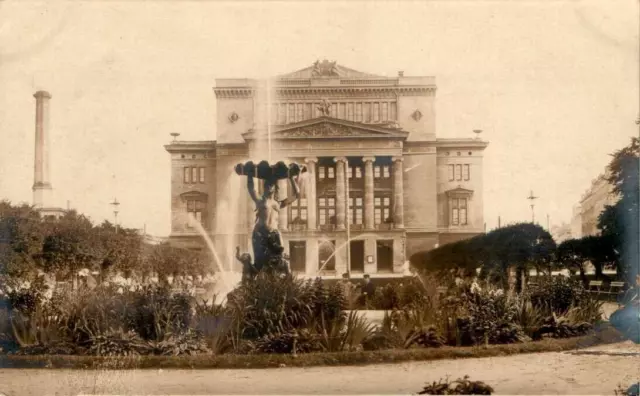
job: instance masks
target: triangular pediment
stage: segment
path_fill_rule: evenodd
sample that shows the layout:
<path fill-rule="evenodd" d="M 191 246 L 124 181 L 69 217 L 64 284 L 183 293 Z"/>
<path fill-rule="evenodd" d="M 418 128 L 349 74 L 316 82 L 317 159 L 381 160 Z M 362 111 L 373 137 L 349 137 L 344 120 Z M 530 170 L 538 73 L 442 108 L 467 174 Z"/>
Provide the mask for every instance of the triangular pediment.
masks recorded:
<path fill-rule="evenodd" d="M 333 139 L 347 138 L 364 139 L 383 139 L 404 140 L 410 133 L 397 128 L 393 128 L 348 121 L 324 116 L 317 118 L 303 121 L 274 128 L 271 132 L 271 137 L 279 140 L 288 139 L 324 139 L 328 138 Z M 268 133 L 264 130 L 251 130 L 243 134 L 244 140 L 250 140 L 267 137 Z"/>
<path fill-rule="evenodd" d="M 311 66 L 289 73 L 277 76 L 278 79 L 300 79 L 323 78 L 385 78 L 385 77 L 358 71 L 338 64 L 334 61 L 323 60 L 314 62 Z"/>
<path fill-rule="evenodd" d="M 472 195 L 474 191 L 472 190 L 467 189 L 463 188 L 460 186 L 456 187 L 456 188 L 446 191 L 446 194 L 451 197 L 468 197 Z"/>

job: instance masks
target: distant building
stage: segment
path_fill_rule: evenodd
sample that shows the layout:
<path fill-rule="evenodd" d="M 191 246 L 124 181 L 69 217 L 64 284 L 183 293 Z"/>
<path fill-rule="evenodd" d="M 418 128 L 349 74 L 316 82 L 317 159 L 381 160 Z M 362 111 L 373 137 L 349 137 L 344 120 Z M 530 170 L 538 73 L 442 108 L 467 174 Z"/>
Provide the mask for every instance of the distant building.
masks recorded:
<path fill-rule="evenodd" d="M 578 239 L 582 237 L 582 222 L 581 207 L 578 203 L 572 207 L 571 230 L 571 238 Z"/>
<path fill-rule="evenodd" d="M 583 194 L 579 204 L 580 212 L 581 237 L 599 235 L 598 222 L 598 218 L 607 205 L 614 205 L 619 198 L 613 191 L 613 185 L 608 182 L 608 172 L 606 171 L 593 180 L 588 190 Z"/>
<path fill-rule="evenodd" d="M 401 72 L 392 77 L 377 76 L 356 71 L 325 60 L 298 71 L 277 77 L 267 82 L 248 79 L 216 79 L 217 124 L 216 141 L 174 141 L 165 147 L 171 156 L 171 242 L 193 248 L 204 247 L 203 237 L 189 223 L 188 214 L 198 219 L 212 240 L 223 263 L 232 262 L 235 245 L 250 253 L 250 238 L 255 219 L 254 206 L 247 194 L 246 178 L 235 175 L 233 166 L 244 161 L 265 159 L 294 161 L 307 165 L 308 175 L 302 198 L 280 213 L 279 224 L 293 271 L 308 276 L 324 275 L 340 276 L 343 272 L 402 275 L 407 258 L 413 253 L 482 233 L 484 225 L 483 206 L 483 152 L 488 143 L 478 138 L 437 138 L 435 128 L 435 79 L 431 77 L 407 77 Z M 280 184 L 281 200 L 287 195 L 287 182 Z"/>
<path fill-rule="evenodd" d="M 572 238 L 571 225 L 569 224 L 561 224 L 563 225 L 555 226 L 551 227 L 550 233 L 557 244 L 559 244 L 564 241 Z"/>

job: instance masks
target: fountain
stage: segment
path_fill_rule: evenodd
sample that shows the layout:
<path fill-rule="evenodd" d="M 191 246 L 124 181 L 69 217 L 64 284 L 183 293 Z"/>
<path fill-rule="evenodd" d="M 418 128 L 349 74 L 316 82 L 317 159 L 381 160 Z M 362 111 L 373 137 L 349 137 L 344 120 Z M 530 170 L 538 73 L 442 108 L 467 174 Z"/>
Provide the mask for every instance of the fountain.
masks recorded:
<path fill-rule="evenodd" d="M 249 161 L 243 164 L 237 164 L 235 168 L 236 174 L 247 177 L 247 186 L 249 194 L 256 206 L 256 223 L 252 233 L 253 261 L 248 253 L 240 254 L 240 249 L 236 247 L 236 258 L 243 264 L 243 281 L 251 281 L 260 271 L 276 275 L 289 275 L 289 265 L 284 253 L 282 238 L 278 229 L 278 217 L 279 211 L 284 209 L 299 198 L 300 192 L 296 179 L 306 171 L 306 167 L 293 163 L 288 165 L 281 161 L 272 166 L 266 161 L 262 161 L 257 164 Z M 280 201 L 277 195 L 278 190 L 277 181 L 288 178 L 294 194 Z M 261 197 L 255 193 L 254 178 L 264 180 L 264 192 Z"/>

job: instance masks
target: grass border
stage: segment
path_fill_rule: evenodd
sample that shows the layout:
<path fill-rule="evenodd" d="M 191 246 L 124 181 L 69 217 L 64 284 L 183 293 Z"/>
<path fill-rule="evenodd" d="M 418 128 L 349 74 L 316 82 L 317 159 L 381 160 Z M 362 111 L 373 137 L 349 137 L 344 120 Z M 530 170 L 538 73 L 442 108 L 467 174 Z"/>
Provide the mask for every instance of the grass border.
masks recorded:
<path fill-rule="evenodd" d="M 615 330 L 605 328 L 592 335 L 563 339 L 548 339 L 539 341 L 515 344 L 463 347 L 424 348 L 353 352 L 315 353 L 293 355 L 280 354 L 233 355 L 153 356 L 111 357 L 51 355 L 33 356 L 7 355 L 0 356 L 0 368 L 33 369 L 160 369 L 251 369 L 287 367 L 348 366 L 453 359 L 475 358 L 505 356 L 517 354 L 548 352 L 560 352 L 619 342 L 623 340 Z"/>

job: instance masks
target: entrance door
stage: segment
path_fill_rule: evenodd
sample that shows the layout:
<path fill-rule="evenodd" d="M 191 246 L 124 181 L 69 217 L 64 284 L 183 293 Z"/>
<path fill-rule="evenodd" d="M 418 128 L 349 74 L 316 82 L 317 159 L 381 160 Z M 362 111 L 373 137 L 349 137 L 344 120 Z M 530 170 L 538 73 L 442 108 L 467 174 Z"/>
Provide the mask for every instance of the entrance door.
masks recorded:
<path fill-rule="evenodd" d="M 290 253 L 290 267 L 292 272 L 297 273 L 304 273 L 306 269 L 305 270 L 306 256 L 306 241 L 289 241 Z"/>
<path fill-rule="evenodd" d="M 377 268 L 378 272 L 393 272 L 393 240 L 376 240 L 377 260 Z"/>
<path fill-rule="evenodd" d="M 350 262 L 351 260 L 350 271 L 355 272 L 364 273 L 364 241 L 360 240 L 350 241 Z"/>

